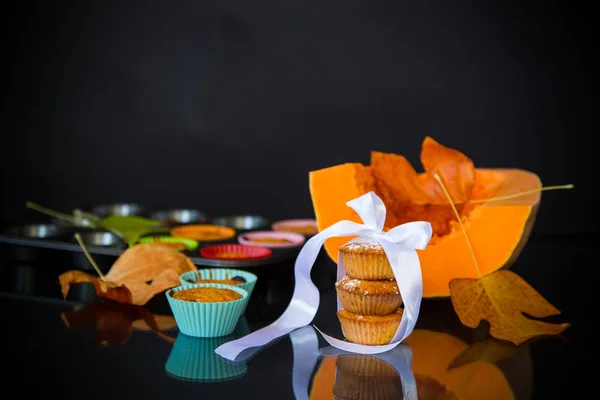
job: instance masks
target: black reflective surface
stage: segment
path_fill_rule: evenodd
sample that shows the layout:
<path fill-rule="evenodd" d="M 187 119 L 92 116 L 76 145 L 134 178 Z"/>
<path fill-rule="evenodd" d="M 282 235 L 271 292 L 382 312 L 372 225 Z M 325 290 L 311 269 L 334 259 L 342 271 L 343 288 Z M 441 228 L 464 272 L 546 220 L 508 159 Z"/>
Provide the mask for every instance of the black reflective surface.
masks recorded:
<path fill-rule="evenodd" d="M 57 396 L 63 398 L 179 398 L 183 399 L 266 398 L 292 398 L 333 399 L 378 399 L 397 398 L 413 384 L 420 399 L 517 399 L 574 398 L 591 384 L 576 384 L 587 373 L 581 368 L 585 353 L 591 357 L 591 351 L 583 351 L 584 335 L 591 334 L 588 326 L 584 328 L 589 279 L 581 279 L 581 268 L 591 260 L 599 237 L 593 235 L 571 236 L 545 236 L 533 235 L 513 269 L 563 313 L 552 320 L 573 323 L 561 336 L 536 338 L 517 347 L 491 338 L 484 323 L 474 330 L 461 325 L 449 300 L 423 300 L 417 328 L 404 344 L 384 356 L 328 355 L 332 350 L 311 326 L 271 343 L 243 363 L 231 363 L 215 355 L 213 350 L 221 343 L 259 328 L 277 318 L 287 305 L 293 289 L 293 263 L 272 265 L 258 272 L 259 280 L 245 314 L 232 335 L 224 338 L 204 339 L 190 338 L 178 332 L 164 296 L 159 294 L 145 307 L 130 307 L 99 301 L 89 285 L 76 286 L 65 301 L 55 280 L 60 272 L 85 264 L 68 252 L 45 250 L 24 261 L 15 261 L 23 250 L 7 245 L 0 247 L 0 307 L 3 316 L 2 329 L 3 381 L 6 394 L 15 390 L 23 396 Z M 335 265 L 322 253 L 313 269 L 313 279 L 321 289 L 321 305 L 314 322 L 315 326 L 336 337 L 342 336 L 335 312 Z M 392 365 L 408 367 L 402 377 Z"/>

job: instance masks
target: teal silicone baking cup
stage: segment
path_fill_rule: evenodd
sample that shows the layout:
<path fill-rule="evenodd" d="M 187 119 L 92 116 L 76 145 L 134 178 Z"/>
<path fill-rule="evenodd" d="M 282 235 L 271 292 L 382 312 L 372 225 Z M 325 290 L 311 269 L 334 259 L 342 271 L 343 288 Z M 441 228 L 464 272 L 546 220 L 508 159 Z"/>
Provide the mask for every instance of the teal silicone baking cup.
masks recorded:
<path fill-rule="evenodd" d="M 248 292 L 240 288 L 233 286 L 218 284 L 210 284 L 197 284 L 185 286 L 180 286 L 167 290 L 165 294 L 180 332 L 186 335 L 196 337 L 216 337 L 225 336 L 231 334 L 234 330 L 247 305 L 249 298 Z M 208 287 L 229 289 L 242 295 L 241 299 L 225 302 L 196 302 L 179 300 L 172 297 L 172 294 L 179 291 L 199 287 Z"/>
<path fill-rule="evenodd" d="M 191 239 L 171 237 L 172 236 L 146 236 L 148 237 L 143 237 L 129 243 L 129 248 L 137 244 L 161 242 L 170 243 L 181 243 L 190 251 L 196 250 L 198 247 L 198 241 Z"/>
<path fill-rule="evenodd" d="M 221 345 L 227 342 L 244 336 L 250 332 L 245 318 L 241 317 L 233 333 L 227 336 L 212 338 L 199 338 L 191 337 L 181 333 L 177 336 L 176 340 L 165 365 L 166 372 L 171 376 L 180 380 L 196 382 L 218 382 L 230 380 L 238 378 L 244 375 L 247 370 L 246 362 L 232 362 L 216 354 L 214 350 Z"/>
<path fill-rule="evenodd" d="M 231 279 L 238 276 L 243 278 L 247 281 L 233 286 L 235 286 L 247 291 L 250 297 L 257 281 L 257 276 L 254 274 L 243 270 L 219 268 L 200 269 L 196 271 L 189 271 L 180 275 L 180 281 L 182 286 L 188 286 L 195 283 L 198 279 L 210 279 L 214 280 Z"/>

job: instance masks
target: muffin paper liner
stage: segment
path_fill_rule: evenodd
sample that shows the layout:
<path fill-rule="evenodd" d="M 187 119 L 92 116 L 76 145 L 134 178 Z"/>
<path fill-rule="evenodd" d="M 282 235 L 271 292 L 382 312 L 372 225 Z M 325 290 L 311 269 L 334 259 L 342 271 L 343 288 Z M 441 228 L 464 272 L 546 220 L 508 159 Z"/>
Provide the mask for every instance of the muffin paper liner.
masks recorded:
<path fill-rule="evenodd" d="M 381 280 L 394 279 L 394 273 L 385 254 L 362 254 L 339 252 L 339 256 L 343 263 L 346 269 L 346 274 L 350 277 L 355 279 L 374 280 Z"/>
<path fill-rule="evenodd" d="M 195 285 L 180 286 L 167 290 L 165 294 L 180 332 L 189 336 L 200 337 L 217 337 L 229 335 L 233 332 L 247 305 L 249 298 L 248 292 L 240 288 L 233 286 L 218 284 L 193 284 Z M 237 300 L 226 302 L 205 302 L 207 303 L 185 301 L 174 299 L 170 294 L 178 291 L 198 287 L 208 287 L 223 288 L 231 290 L 241 294 L 242 298 Z"/>
<path fill-rule="evenodd" d="M 396 311 L 402 303 L 401 296 L 399 295 L 375 295 L 361 296 L 363 295 L 348 292 L 339 288 L 335 288 L 337 293 L 342 307 L 348 311 L 356 314 L 367 315 L 374 315 L 381 316 L 390 314 Z"/>
<path fill-rule="evenodd" d="M 194 225 L 183 225 L 174 227 L 170 229 L 170 235 L 173 237 L 185 238 L 205 242 L 226 240 L 235 236 L 235 229 L 228 227 L 218 225 L 204 224 L 198 224 Z"/>
<path fill-rule="evenodd" d="M 391 342 L 400 324 L 400 319 L 390 321 L 372 322 L 359 321 L 341 317 L 338 313 L 338 318 L 340 322 L 343 333 L 347 340 L 355 344 L 370 345 L 386 345 Z"/>
<path fill-rule="evenodd" d="M 250 232 L 239 235 L 238 240 L 240 244 L 276 248 L 288 248 L 301 246 L 305 241 L 305 236 L 299 233 L 292 232 L 260 231 Z M 254 242 L 253 239 L 284 239 L 290 242 L 287 243 L 278 243 L 258 242 Z"/>
<path fill-rule="evenodd" d="M 314 227 L 314 233 L 301 233 L 302 234 L 308 236 L 314 235 L 318 232 L 316 219 L 292 219 L 288 220 L 283 220 L 275 222 L 271 226 L 272 231 L 286 231 L 286 228 L 290 228 L 290 227 L 294 228 L 310 226 L 310 227 Z M 293 232 L 295 233 L 299 233 L 301 232 Z"/>
<path fill-rule="evenodd" d="M 221 245 L 208 246 L 201 249 L 200 254 L 202 257 L 214 259 L 239 260 L 254 260 L 268 258 L 272 255 L 272 251 L 266 247 L 242 245 L 243 244 L 225 244 Z M 232 254 L 240 254 L 240 256 L 230 256 Z"/>
<path fill-rule="evenodd" d="M 182 238 L 167 236 L 154 236 L 150 237 L 142 237 L 135 241 L 129 243 L 129 248 L 136 244 L 154 243 L 158 242 L 175 243 L 180 243 L 184 245 L 188 250 L 192 251 L 198 249 L 198 241 L 191 239 Z"/>

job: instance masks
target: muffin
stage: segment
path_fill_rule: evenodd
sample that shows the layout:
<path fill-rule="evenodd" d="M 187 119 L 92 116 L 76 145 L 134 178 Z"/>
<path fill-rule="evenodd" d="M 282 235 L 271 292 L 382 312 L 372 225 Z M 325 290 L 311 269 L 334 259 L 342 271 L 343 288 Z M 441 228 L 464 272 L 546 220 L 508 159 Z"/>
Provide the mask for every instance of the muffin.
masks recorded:
<path fill-rule="evenodd" d="M 345 337 L 350 342 L 365 345 L 382 345 L 389 344 L 393 338 L 399 326 L 403 312 L 404 311 L 400 308 L 396 312 L 383 316 L 367 315 L 363 315 L 352 313 L 344 309 L 338 310 L 337 315 Z"/>
<path fill-rule="evenodd" d="M 190 271 L 180 275 L 180 281 L 182 286 L 187 286 L 194 284 L 214 283 L 230 285 L 239 287 L 247 291 L 249 296 L 251 295 L 257 281 L 257 275 L 243 270 L 222 268 L 210 268 L 208 269 L 200 269 L 196 271 Z"/>
<path fill-rule="evenodd" d="M 403 399 L 402 383 L 400 375 L 392 365 L 381 359 L 372 355 L 352 354 L 342 354 L 337 357 L 336 364 L 336 375 L 333 393 L 335 399 L 346 400 L 356 399 L 357 400 L 372 400 Z"/>
<path fill-rule="evenodd" d="M 386 280 L 395 279 L 392 269 L 382 246 L 377 243 L 354 243 L 342 245 L 339 249 L 339 255 L 340 259 L 344 264 L 346 270 L 346 274 L 351 278 L 369 280 Z"/>
<path fill-rule="evenodd" d="M 343 309 L 355 314 L 370 315 L 377 315 L 381 316 L 393 313 L 401 306 L 402 300 L 399 289 L 395 280 L 374 281 L 354 279 L 346 276 L 336 282 L 335 287 Z"/>
<path fill-rule="evenodd" d="M 238 300 L 244 297 L 240 293 L 227 288 L 209 287 L 196 287 L 172 293 L 171 297 L 178 300 L 190 302 L 208 303 L 227 302 Z"/>
<path fill-rule="evenodd" d="M 185 286 L 179 286 L 166 291 L 166 296 L 179 330 L 185 335 L 198 337 L 218 337 L 231 334 L 244 311 L 249 298 L 248 292 L 236 286 L 208 283 L 210 284 L 197 284 Z"/>

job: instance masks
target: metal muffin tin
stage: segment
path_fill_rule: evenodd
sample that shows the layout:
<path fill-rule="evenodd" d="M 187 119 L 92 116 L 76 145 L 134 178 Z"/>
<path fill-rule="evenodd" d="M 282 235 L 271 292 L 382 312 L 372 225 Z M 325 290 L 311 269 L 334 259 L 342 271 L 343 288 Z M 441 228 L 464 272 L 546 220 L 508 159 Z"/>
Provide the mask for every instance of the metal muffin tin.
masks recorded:
<path fill-rule="evenodd" d="M 125 246 L 125 242 L 121 238 L 115 234 L 107 231 L 99 231 L 86 231 L 80 232 L 81 239 L 86 246 L 113 247 L 117 248 L 121 248 Z M 72 241 L 76 241 L 74 237 Z"/>
<path fill-rule="evenodd" d="M 134 216 L 132 215 L 140 216 L 145 214 L 145 208 L 139 204 L 135 203 L 114 203 L 112 204 L 108 204 L 100 205 L 96 206 L 91 209 L 91 213 L 96 215 L 101 218 L 112 215 L 125 216 Z"/>
<path fill-rule="evenodd" d="M 5 243 L 24 248 L 41 248 L 61 250 L 83 253 L 82 249 L 74 238 L 74 233 L 79 232 L 89 252 L 94 255 L 120 256 L 129 246 L 122 239 L 110 232 L 83 227 L 79 227 L 68 224 L 59 224 L 43 223 L 11 228 L 0 233 L 0 243 Z M 218 241 L 199 241 L 198 249 L 181 251 L 197 266 L 234 268 L 253 267 L 258 267 L 275 264 L 295 258 L 301 248 L 290 248 L 272 249 L 272 254 L 269 258 L 252 260 L 211 259 L 200 256 L 200 250 L 205 247 L 225 243 L 238 244 L 238 238 L 240 234 L 256 230 L 270 229 L 270 222 L 267 218 L 256 215 L 234 215 L 212 219 L 197 210 L 185 209 L 174 209 L 172 210 L 150 210 L 142 215 L 151 217 L 162 216 L 166 218 L 173 217 L 178 218 L 182 222 L 172 226 L 183 225 L 196 219 L 217 225 L 228 226 L 236 230 L 236 234 L 230 239 Z M 141 214 L 145 208 L 138 204 L 122 203 L 118 205 L 106 205 L 94 207 L 93 212 L 100 216 L 109 215 L 134 215 Z M 156 233 L 164 237 L 165 233 Z"/>
<path fill-rule="evenodd" d="M 55 237 L 65 232 L 65 227 L 54 224 L 43 224 L 30 224 L 8 228 L 5 232 L 7 234 L 16 236 L 20 237 L 37 238 L 39 239 Z"/>
<path fill-rule="evenodd" d="M 231 215 L 229 216 L 225 216 L 212 218 L 211 221 L 212 224 L 231 227 L 238 231 L 257 230 L 268 229 L 271 223 L 267 218 L 261 216 L 255 215 Z"/>
<path fill-rule="evenodd" d="M 163 226 L 173 226 L 187 224 L 200 224 L 207 223 L 209 219 L 205 214 L 198 210 L 192 209 L 171 209 L 169 210 L 163 210 L 152 212 L 149 217 L 155 220 L 159 220 Z"/>

